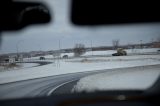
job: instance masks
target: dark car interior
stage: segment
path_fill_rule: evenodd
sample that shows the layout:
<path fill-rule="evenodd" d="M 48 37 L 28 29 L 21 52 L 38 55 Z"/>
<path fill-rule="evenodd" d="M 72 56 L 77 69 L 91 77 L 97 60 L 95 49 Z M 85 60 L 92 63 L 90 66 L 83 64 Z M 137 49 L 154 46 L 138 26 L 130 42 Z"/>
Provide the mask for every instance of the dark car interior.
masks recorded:
<path fill-rule="evenodd" d="M 72 0 L 70 16 L 70 22 L 76 26 L 87 26 L 91 27 L 103 25 L 123 24 L 144 23 L 154 22 L 155 23 L 160 22 L 159 8 L 158 3 L 152 1 L 147 1 L 141 2 L 137 0 L 135 1 L 116 1 L 106 0 L 108 1 L 102 0 Z M 159 106 L 160 104 L 160 77 L 152 87 L 144 91 L 140 90 L 123 90 L 105 91 L 99 92 L 99 91 L 92 93 L 85 93 L 87 92 L 71 94 L 52 95 L 47 97 L 25 98 L 14 99 L 4 100 L 0 100 L 0 106 L 98 106 L 102 105 L 107 106 L 105 105 L 112 106 L 154 106 L 152 105 Z M 51 18 L 49 10 L 43 3 L 37 2 L 21 2 L 10 0 L 0 0 L 0 32 L 7 31 L 15 30 L 19 30 L 30 25 L 35 24 L 42 24 L 49 23 L 51 19 L 55 19 L 52 16 Z"/>

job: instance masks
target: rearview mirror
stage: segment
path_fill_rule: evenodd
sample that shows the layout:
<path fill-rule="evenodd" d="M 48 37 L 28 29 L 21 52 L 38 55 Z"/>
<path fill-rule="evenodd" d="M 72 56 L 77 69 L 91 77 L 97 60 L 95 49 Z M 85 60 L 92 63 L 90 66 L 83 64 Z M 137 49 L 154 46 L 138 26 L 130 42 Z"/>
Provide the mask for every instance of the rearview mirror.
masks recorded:
<path fill-rule="evenodd" d="M 39 24 L 46 23 L 50 22 L 51 18 L 50 13 L 48 9 L 45 5 L 41 3 L 27 2 L 21 2 L 9 0 L 4 0 L 0 1 L 0 31 L 13 30 L 17 30 L 25 27 L 32 24 Z"/>

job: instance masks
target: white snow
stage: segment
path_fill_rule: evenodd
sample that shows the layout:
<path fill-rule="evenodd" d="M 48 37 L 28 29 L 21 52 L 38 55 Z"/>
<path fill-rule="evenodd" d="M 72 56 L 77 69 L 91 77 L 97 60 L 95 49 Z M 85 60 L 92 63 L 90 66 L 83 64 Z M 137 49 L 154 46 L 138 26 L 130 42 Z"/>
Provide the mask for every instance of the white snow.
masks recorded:
<path fill-rule="evenodd" d="M 121 66 L 121 62 L 123 64 L 122 67 L 124 67 L 124 65 L 127 66 L 125 65 L 130 66 L 129 64 L 141 63 L 139 64 L 142 65 L 140 64 L 148 65 L 153 63 L 148 63 L 148 61 L 152 61 L 151 62 L 154 60 L 155 61 L 160 61 L 160 56 L 158 55 L 132 55 L 130 56 L 119 56 L 103 57 L 92 57 L 84 58 L 86 57 L 82 58 L 77 58 L 66 60 L 67 62 L 71 62 L 76 63 L 74 62 L 78 63 L 76 62 L 82 63 L 86 63 L 90 64 L 93 63 L 97 63 L 109 65 L 108 68 L 110 65 L 112 69 L 113 65 L 114 65 L 115 68 L 117 64 L 118 68 L 120 64 Z M 113 61 L 114 63 L 114 64 L 112 63 Z M 126 65 L 125 64 L 123 63 L 126 63 Z"/>
<path fill-rule="evenodd" d="M 106 55 L 110 55 L 116 52 L 116 50 L 106 50 L 104 51 L 92 51 L 86 52 L 86 53 L 81 56 L 83 56 L 96 55 L 103 55 L 101 56 Z"/>
<path fill-rule="evenodd" d="M 144 68 L 146 67 L 138 67 L 126 69 L 119 69 L 111 70 L 107 72 L 99 74 L 97 74 L 82 78 L 74 87 L 72 90 L 72 92 L 83 92 L 81 91 L 91 92 L 101 90 L 122 90 L 127 89 L 132 90 L 139 89 L 146 89 L 152 86 L 159 76 L 160 74 L 160 65 L 158 66 L 151 66 Z"/>
<path fill-rule="evenodd" d="M 34 60 L 32 59 L 37 60 L 41 59 L 39 58 L 41 57 L 45 57 L 45 59 L 53 59 L 58 56 L 53 57 L 55 56 L 51 55 L 46 55 L 44 56 L 39 56 L 28 58 L 24 58 L 24 60 Z M 73 57 L 74 55 L 74 53 L 61 53 L 61 56 L 59 57 L 63 57 L 64 55 L 68 55 L 68 57 Z"/>
<path fill-rule="evenodd" d="M 64 55 L 68 55 L 68 57 L 73 57 L 74 55 L 74 53 L 62 53 L 61 56 L 62 58 Z"/>
<path fill-rule="evenodd" d="M 127 53 L 130 54 L 136 54 L 149 53 L 157 53 L 157 50 L 159 50 L 159 48 L 146 48 L 142 49 L 126 49 Z M 118 52 L 115 50 L 107 50 L 103 51 L 91 51 L 87 52 L 81 56 L 97 55 L 113 55 L 111 54 Z"/>
<path fill-rule="evenodd" d="M 155 65 L 160 64 L 160 56 L 158 55 L 139 55 L 137 56 L 125 56 L 113 57 L 109 57 L 101 58 L 103 57 L 87 58 L 89 59 L 93 59 L 90 61 L 86 61 L 82 62 L 83 58 L 69 59 L 62 59 L 58 61 L 55 61 L 54 63 L 42 66 L 30 68 L 26 68 L 24 69 L 11 71 L 1 72 L 0 75 L 0 84 L 5 83 L 18 81 L 23 80 L 38 78 L 50 76 L 64 74 L 68 73 L 72 73 L 81 72 L 98 70 L 109 69 L 119 68 L 128 67 L 140 66 L 151 65 Z M 73 62 L 71 61 L 76 61 L 79 60 L 78 62 Z M 47 60 L 52 62 L 54 60 Z M 99 59 L 98 61 L 95 59 Z M 105 61 L 101 60 L 104 59 Z"/>
<path fill-rule="evenodd" d="M 20 70 L 21 69 L 34 67 L 40 65 L 36 63 L 17 63 L 15 64 L 19 66 L 20 67 L 8 68 L 3 67 L 5 66 L 0 66 L 0 71 L 9 71 Z"/>
<path fill-rule="evenodd" d="M 125 50 L 128 51 L 126 52 L 130 54 L 131 53 L 137 54 L 150 53 L 157 53 L 159 51 L 156 51 L 160 49 L 158 48 L 145 48 L 141 49 L 129 49 Z"/>
<path fill-rule="evenodd" d="M 45 59 L 53 59 L 54 58 L 53 55 L 47 55 L 43 56 L 38 56 L 29 58 L 25 58 L 23 59 L 24 61 L 29 60 L 27 61 L 34 60 L 40 60 L 40 57 L 45 57 Z"/>
<path fill-rule="evenodd" d="M 40 57 L 51 58 L 53 58 L 53 55 L 45 55 L 47 56 L 42 56 L 32 57 L 32 59 L 38 59 L 38 61 Z"/>
<path fill-rule="evenodd" d="M 23 67 L 21 68 L 27 68 L 34 67 L 40 65 L 37 63 L 17 63 Z"/>
<path fill-rule="evenodd" d="M 137 54 L 152 53 L 159 53 L 156 51 L 160 49 L 158 48 L 146 48 L 142 49 L 126 49 L 127 53 L 130 54 Z M 106 50 L 104 51 L 89 51 L 82 55 L 83 56 L 88 56 L 95 55 L 93 56 L 98 55 L 104 56 L 107 55 L 111 56 L 112 54 L 118 52 L 115 50 Z M 68 57 L 74 57 L 74 53 L 61 53 L 61 57 L 65 56 L 63 55 L 68 55 Z M 37 57 L 26 58 L 23 60 L 29 60 L 31 59 L 34 60 L 32 59 L 39 60 L 39 58 L 43 56 L 37 56 Z M 44 57 L 47 59 L 52 59 L 55 57 L 52 55 L 46 55 L 42 57 Z"/>

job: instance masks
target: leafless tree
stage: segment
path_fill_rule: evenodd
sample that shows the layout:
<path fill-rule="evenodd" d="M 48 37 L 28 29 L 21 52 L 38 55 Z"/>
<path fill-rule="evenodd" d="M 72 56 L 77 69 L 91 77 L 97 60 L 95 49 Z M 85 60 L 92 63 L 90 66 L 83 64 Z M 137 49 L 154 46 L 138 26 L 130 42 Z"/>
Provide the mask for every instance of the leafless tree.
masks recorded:
<path fill-rule="evenodd" d="M 79 56 L 83 55 L 86 51 L 85 46 L 84 44 L 75 44 L 75 46 L 73 50 L 74 54 L 74 56 L 78 57 Z"/>
<path fill-rule="evenodd" d="M 113 49 L 117 49 L 119 45 L 119 41 L 121 40 L 118 39 L 114 39 L 116 40 L 112 40 Z"/>

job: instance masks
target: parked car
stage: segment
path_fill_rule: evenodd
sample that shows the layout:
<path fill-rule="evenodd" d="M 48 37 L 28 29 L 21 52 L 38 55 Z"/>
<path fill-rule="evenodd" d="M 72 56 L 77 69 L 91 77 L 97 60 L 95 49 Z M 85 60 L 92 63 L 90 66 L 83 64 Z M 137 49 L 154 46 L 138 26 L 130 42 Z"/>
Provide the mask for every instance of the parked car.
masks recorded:
<path fill-rule="evenodd" d="M 64 55 L 63 58 L 66 59 L 68 58 L 68 55 Z"/>
<path fill-rule="evenodd" d="M 41 57 L 38 59 L 42 60 L 45 60 L 45 57 Z"/>

